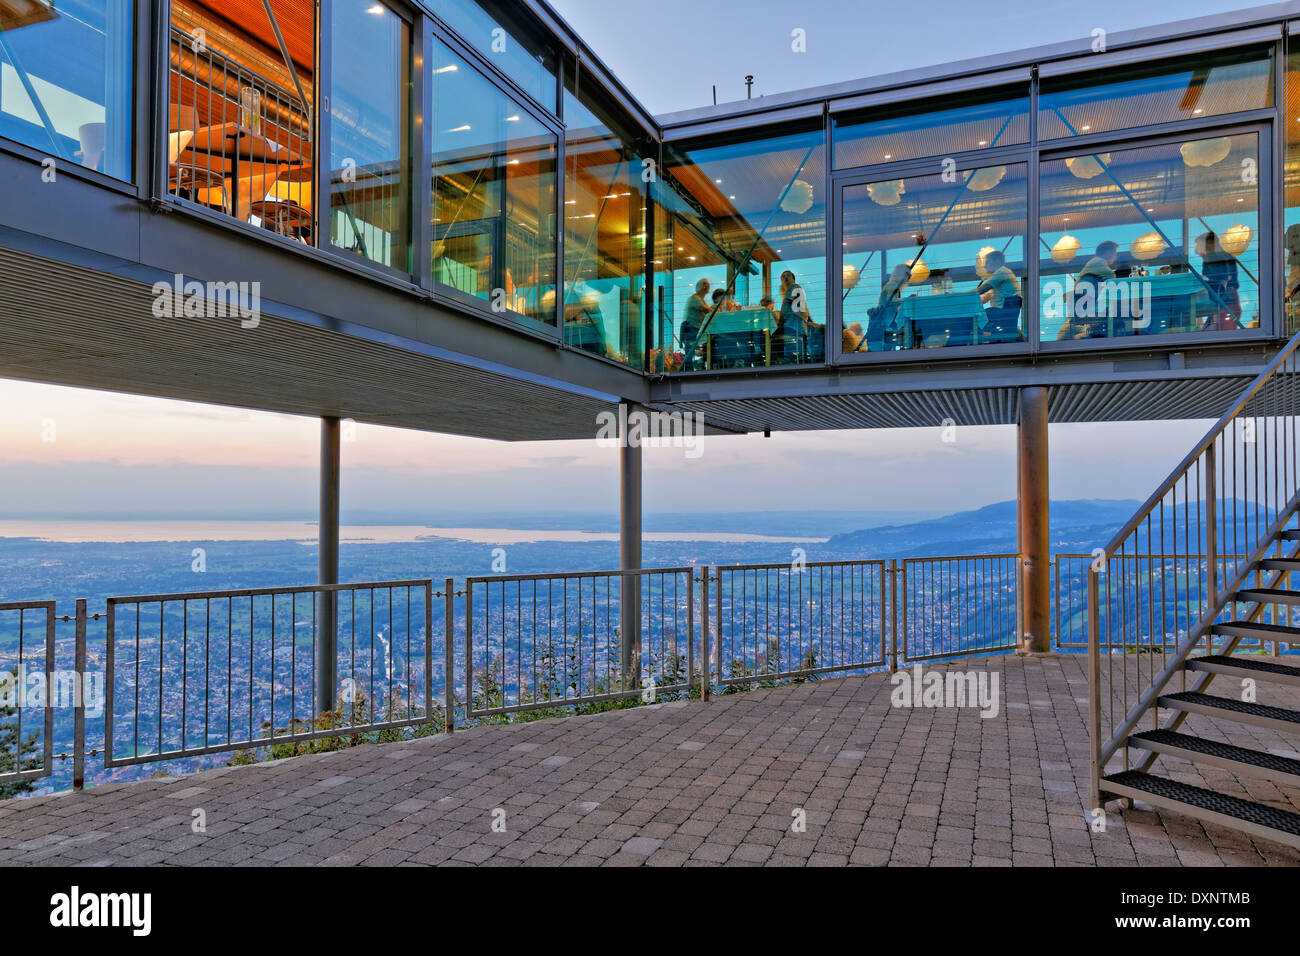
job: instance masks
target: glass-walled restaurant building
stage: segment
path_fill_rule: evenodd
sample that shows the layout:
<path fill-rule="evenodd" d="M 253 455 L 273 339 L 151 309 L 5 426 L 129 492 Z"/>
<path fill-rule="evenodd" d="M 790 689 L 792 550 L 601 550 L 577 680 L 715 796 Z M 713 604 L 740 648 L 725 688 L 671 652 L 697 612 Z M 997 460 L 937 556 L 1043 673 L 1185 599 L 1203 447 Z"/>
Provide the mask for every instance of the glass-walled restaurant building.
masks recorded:
<path fill-rule="evenodd" d="M 543 3 L 496 0 L 186 0 L 140 5 L 123 0 L 0 0 L 0 149 L 56 160 L 74 175 L 151 190 L 168 207 L 424 292 L 433 303 L 653 376 L 1032 355 L 1280 338 L 1300 326 L 1300 38 L 1291 29 L 1292 6 L 1262 9 L 1248 24 L 1220 22 L 1099 47 L 1095 38 L 975 65 L 766 98 L 659 118 L 650 117 Z M 147 88 L 136 75 L 143 58 L 155 64 Z"/>

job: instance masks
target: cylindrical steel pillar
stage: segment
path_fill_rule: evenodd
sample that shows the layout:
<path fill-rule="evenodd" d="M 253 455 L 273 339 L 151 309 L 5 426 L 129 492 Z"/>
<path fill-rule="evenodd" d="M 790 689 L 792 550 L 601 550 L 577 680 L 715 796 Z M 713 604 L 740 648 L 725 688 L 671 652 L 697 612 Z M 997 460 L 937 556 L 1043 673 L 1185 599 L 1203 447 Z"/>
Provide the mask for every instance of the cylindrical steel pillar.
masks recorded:
<path fill-rule="evenodd" d="M 1017 436 L 1018 494 L 1017 506 L 1019 547 L 1021 551 L 1020 612 L 1022 646 L 1025 651 L 1043 653 L 1051 650 L 1050 617 L 1051 574 L 1049 520 L 1048 409 L 1048 390 L 1044 385 L 1020 388 L 1020 408 Z"/>
<path fill-rule="evenodd" d="M 626 426 L 620 444 L 620 570 L 640 569 L 642 565 L 642 454 L 640 429 L 634 420 Z M 639 575 L 623 575 L 620 588 L 620 672 L 627 690 L 640 686 L 641 579 Z"/>
<path fill-rule="evenodd" d="M 339 583 L 340 451 L 340 418 L 322 416 L 319 471 L 318 585 L 333 585 Z M 334 710 L 337 704 L 337 591 L 322 591 L 318 601 L 319 614 L 316 645 L 315 703 L 317 714 Z"/>

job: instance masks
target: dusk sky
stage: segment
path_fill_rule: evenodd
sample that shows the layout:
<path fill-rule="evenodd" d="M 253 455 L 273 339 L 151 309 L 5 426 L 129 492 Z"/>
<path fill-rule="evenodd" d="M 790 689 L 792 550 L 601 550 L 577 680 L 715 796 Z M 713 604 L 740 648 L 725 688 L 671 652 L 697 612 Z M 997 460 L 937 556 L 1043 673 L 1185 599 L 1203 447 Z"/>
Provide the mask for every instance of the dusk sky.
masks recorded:
<path fill-rule="evenodd" d="M 652 16 L 638 17 L 635 34 L 620 10 L 641 0 L 553 0 L 554 5 L 653 113 L 706 105 L 716 82 L 720 102 L 744 97 L 743 75 L 755 75 L 755 94 L 772 93 L 1071 39 L 1084 45 L 1094 27 L 1115 31 L 1240 8 L 1237 3 L 1208 0 L 1157 0 L 1139 5 L 1108 0 L 1083 4 L 1050 0 L 1006 0 L 997 4 L 933 0 L 926 4 L 846 4 L 838 0 L 713 0 L 655 0 Z M 0 517 L 58 514 L 148 517 L 255 517 L 311 513 L 316 503 L 317 420 L 0 380 L 0 485 L 5 499 Z M 805 433 L 706 439 L 703 457 L 688 460 L 679 449 L 646 452 L 646 511 L 851 509 L 944 511 L 972 508 L 1015 496 L 1014 429 L 962 428 L 950 444 L 934 429 Z M 359 425 L 355 440 L 343 446 L 343 508 L 614 511 L 617 506 L 617 452 L 588 441 L 515 445 Z M 1142 498 L 1175 465 L 1208 422 L 1052 427 L 1052 498 Z M 807 35 L 808 53 L 792 53 L 789 35 L 797 27 Z"/>

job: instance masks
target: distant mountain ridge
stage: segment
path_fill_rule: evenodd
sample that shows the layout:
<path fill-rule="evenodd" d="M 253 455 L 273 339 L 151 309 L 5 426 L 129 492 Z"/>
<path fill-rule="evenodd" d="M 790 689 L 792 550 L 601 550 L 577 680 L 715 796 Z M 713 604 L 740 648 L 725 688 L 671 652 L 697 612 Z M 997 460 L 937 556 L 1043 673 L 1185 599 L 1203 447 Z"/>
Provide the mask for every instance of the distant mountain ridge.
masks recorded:
<path fill-rule="evenodd" d="M 1016 501 L 1010 500 L 936 518 L 905 524 L 861 529 L 834 535 L 825 547 L 838 553 L 854 553 L 866 558 L 995 553 L 1007 553 L 1016 551 Z M 1050 502 L 1051 552 L 1087 552 L 1106 544 L 1111 535 L 1130 518 L 1141 505 L 1139 500 L 1077 499 Z"/>

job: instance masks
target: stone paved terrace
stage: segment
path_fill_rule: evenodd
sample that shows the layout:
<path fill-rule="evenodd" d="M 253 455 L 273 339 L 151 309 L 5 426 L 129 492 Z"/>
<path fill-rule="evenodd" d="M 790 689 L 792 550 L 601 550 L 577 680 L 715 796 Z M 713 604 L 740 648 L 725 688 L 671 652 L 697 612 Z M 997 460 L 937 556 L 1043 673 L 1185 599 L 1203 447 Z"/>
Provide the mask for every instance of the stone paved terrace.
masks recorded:
<path fill-rule="evenodd" d="M 830 865 L 851 864 L 1058 865 L 1297 865 L 1300 852 L 1172 814 L 1139 809 L 1112 815 L 1106 833 L 1090 833 L 1082 809 L 1087 770 L 1085 659 L 1071 655 L 1041 659 L 991 658 L 948 665 L 1000 671 L 1004 707 L 990 720 L 969 709 L 892 709 L 887 675 L 833 679 L 693 702 L 458 732 L 452 737 L 428 738 L 173 778 L 91 788 L 83 793 L 9 801 L 0 806 L 0 851 L 6 864 L 155 864 Z M 1204 779 L 1192 765 L 1171 768 L 1177 777 L 1296 809 L 1300 793 L 1283 793 L 1269 784 Z M 807 810 L 807 832 L 791 832 L 795 807 Z M 191 833 L 192 811 L 206 811 L 206 834 Z M 506 811 L 506 833 L 490 829 L 495 807 Z M 1280 738 L 1258 741 L 1274 750 L 1287 745 Z"/>

